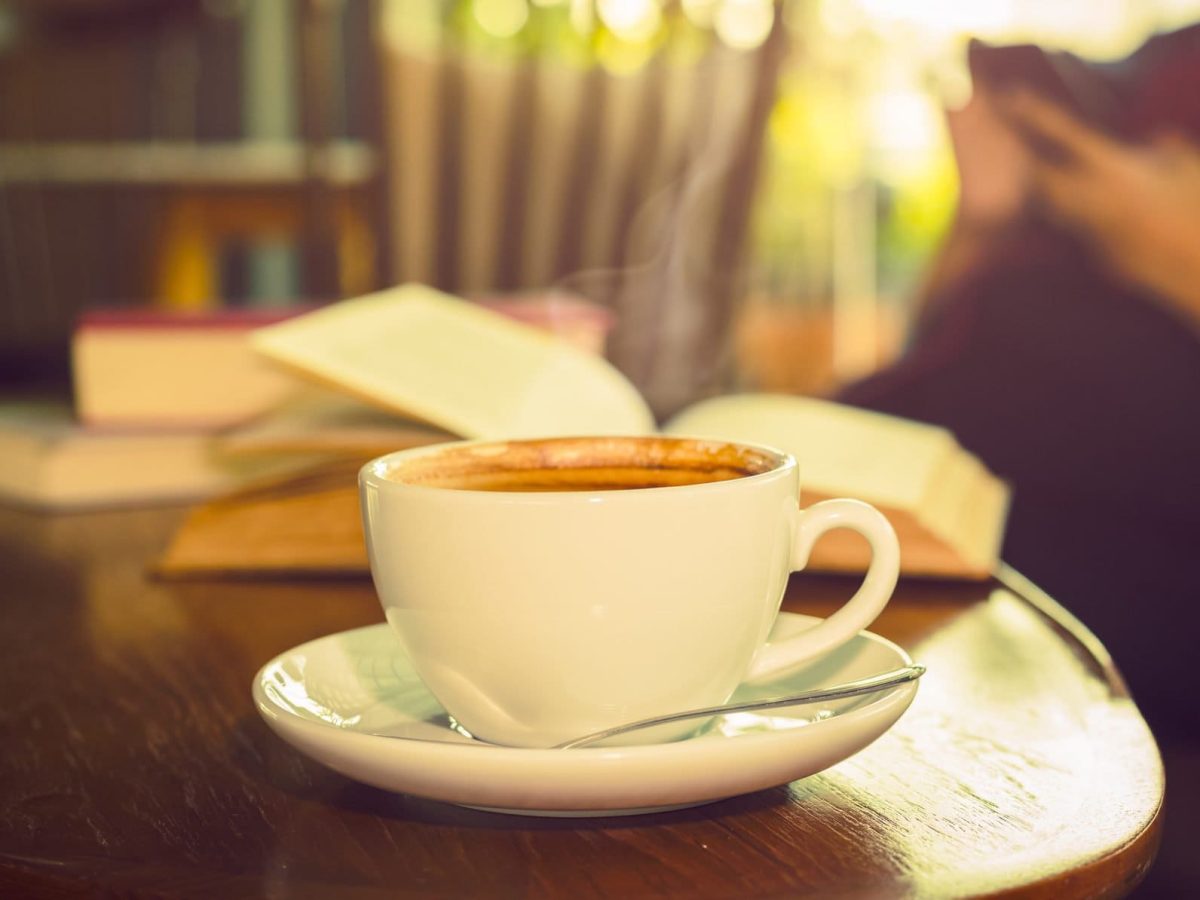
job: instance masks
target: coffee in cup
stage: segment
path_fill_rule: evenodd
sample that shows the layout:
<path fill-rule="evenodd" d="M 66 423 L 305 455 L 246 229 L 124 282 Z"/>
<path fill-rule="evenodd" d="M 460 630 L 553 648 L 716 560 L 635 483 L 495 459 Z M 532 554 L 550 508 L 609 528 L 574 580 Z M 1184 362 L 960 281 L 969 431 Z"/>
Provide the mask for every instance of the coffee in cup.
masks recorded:
<path fill-rule="evenodd" d="M 543 747 L 628 721 L 724 702 L 743 681 L 763 681 L 786 674 L 849 640 L 874 620 L 890 598 L 900 568 L 896 535 L 880 512 L 856 500 L 829 500 L 801 512 L 796 460 L 780 451 L 751 445 L 674 436 L 562 438 L 445 444 L 402 451 L 373 460 L 360 471 L 361 500 L 371 568 L 386 618 L 401 639 L 418 674 L 463 729 L 487 741 L 518 746 Z M 848 527 L 866 536 L 874 554 L 862 586 L 848 603 L 816 627 L 778 643 L 766 643 L 790 573 L 803 567 L 813 542 L 827 529 Z"/>

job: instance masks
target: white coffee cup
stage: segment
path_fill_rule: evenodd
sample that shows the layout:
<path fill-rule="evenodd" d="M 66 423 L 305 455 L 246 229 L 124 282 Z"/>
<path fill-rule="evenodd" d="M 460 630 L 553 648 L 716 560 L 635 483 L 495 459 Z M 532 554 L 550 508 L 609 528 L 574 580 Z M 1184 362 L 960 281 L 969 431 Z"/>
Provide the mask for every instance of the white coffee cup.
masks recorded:
<path fill-rule="evenodd" d="M 846 642 L 875 619 L 891 597 L 899 571 L 896 533 L 881 513 L 862 501 L 827 500 L 801 512 L 796 460 L 770 448 L 695 439 L 646 436 L 451 443 L 393 453 L 368 463 L 360 473 L 361 500 L 372 574 L 387 618 L 427 686 L 463 728 L 488 741 L 517 746 L 549 746 L 586 733 L 658 714 L 722 703 L 743 681 L 764 681 L 787 673 Z M 803 568 L 816 538 L 832 528 L 850 528 L 866 537 L 874 553 L 863 583 L 851 600 L 818 626 L 781 642 L 766 644 L 790 573 Z"/>

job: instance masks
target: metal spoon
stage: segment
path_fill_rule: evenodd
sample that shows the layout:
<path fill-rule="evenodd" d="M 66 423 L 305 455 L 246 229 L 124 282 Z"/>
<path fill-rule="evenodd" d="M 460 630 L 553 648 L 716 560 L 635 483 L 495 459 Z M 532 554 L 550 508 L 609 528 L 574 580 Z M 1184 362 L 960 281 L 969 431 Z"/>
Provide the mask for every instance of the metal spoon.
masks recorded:
<path fill-rule="evenodd" d="M 783 696 L 738 702 L 662 715 L 620 725 L 599 731 L 555 745 L 552 749 L 576 749 L 618 735 L 641 729 L 697 718 L 709 717 L 737 712 L 777 709 L 796 705 L 834 700 L 883 691 L 920 678 L 927 671 L 923 666 L 913 665 L 835 686 Z"/>
<path fill-rule="evenodd" d="M 835 686 L 782 696 L 736 702 L 663 715 L 627 723 L 592 733 L 556 745 L 550 749 L 577 749 L 614 736 L 641 729 L 697 718 L 705 718 L 737 712 L 767 710 L 835 700 L 884 691 L 920 678 L 927 670 L 922 665 L 912 665 Z M 373 733 L 373 736 L 404 740 L 437 741 L 469 746 L 501 746 L 455 729 L 451 720 L 452 729 L 448 730 L 430 723 L 418 723 L 426 730 L 421 733 L 398 734 Z"/>

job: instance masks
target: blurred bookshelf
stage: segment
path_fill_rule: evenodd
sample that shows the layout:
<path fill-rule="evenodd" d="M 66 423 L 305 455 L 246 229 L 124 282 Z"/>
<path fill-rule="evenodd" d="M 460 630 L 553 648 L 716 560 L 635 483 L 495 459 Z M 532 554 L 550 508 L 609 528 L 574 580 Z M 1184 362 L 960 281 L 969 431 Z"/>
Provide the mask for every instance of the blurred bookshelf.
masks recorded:
<path fill-rule="evenodd" d="M 203 306 L 271 304 L 292 301 L 300 292 L 327 297 L 376 285 L 373 228 L 378 162 L 364 107 L 369 90 L 355 83 L 367 69 L 356 61 L 339 62 L 347 28 L 363 27 L 368 10 L 311 0 L 161 0 L 52 0 L 47 3 L 0 1 L 0 216 L 0 377 L 43 372 L 62 374 L 70 328 L 81 311 L 92 306 L 127 305 Z M 334 103 L 329 98 L 353 92 L 362 101 Z"/>

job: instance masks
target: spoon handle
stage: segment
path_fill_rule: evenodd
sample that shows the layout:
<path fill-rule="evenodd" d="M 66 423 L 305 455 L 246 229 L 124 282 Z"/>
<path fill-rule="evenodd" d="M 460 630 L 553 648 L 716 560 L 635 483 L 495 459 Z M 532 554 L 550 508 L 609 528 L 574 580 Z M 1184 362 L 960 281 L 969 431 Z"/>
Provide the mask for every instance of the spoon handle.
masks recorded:
<path fill-rule="evenodd" d="M 556 745 L 554 749 L 574 749 L 634 730 L 696 718 L 708 717 L 736 712 L 777 709 L 796 705 L 834 700 L 883 691 L 920 678 L 927 670 L 921 665 L 912 665 L 834 687 L 809 691 L 785 696 L 706 707 L 653 717 L 624 724 L 576 738 Z"/>

